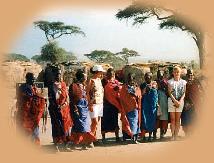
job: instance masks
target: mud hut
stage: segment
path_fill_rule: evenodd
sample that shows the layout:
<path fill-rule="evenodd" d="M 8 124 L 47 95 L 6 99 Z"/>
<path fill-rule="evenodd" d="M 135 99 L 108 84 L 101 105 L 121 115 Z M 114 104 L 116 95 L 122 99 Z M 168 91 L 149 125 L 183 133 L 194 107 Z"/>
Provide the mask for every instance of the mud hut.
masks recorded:
<path fill-rule="evenodd" d="M 61 69 L 62 71 L 62 76 L 63 80 L 66 84 L 68 86 L 75 81 L 75 75 L 77 70 L 80 69 L 84 70 L 88 75 L 89 77 L 91 76 L 90 72 L 90 68 L 93 67 L 94 63 L 95 64 L 97 63 L 89 62 L 63 62 L 65 63 L 55 64 L 47 64 L 45 68 L 40 72 L 38 79 L 38 81 L 43 82 L 44 82 L 46 88 L 53 80 L 53 69 L 57 68 L 57 67 Z M 106 71 L 110 66 L 109 64 L 101 64 Z"/>
<path fill-rule="evenodd" d="M 130 64 L 125 66 L 122 70 L 124 77 L 124 82 L 128 81 L 127 80 L 127 77 L 129 73 L 134 73 L 136 82 L 139 84 L 140 84 L 144 81 L 144 77 L 143 79 L 145 73 L 147 72 L 151 72 L 150 64 L 144 63 L 140 64 Z"/>
<path fill-rule="evenodd" d="M 6 62 L 2 63 L 1 67 L 2 67 L 3 72 L 5 76 L 5 79 L 8 84 L 9 87 L 11 87 L 15 88 L 17 83 L 25 82 L 25 76 L 27 72 L 31 72 L 35 74 L 35 76 L 39 76 L 38 75 L 41 71 L 42 70 L 42 66 L 35 63 L 30 62 L 26 62 L 16 61 L 14 62 Z"/>

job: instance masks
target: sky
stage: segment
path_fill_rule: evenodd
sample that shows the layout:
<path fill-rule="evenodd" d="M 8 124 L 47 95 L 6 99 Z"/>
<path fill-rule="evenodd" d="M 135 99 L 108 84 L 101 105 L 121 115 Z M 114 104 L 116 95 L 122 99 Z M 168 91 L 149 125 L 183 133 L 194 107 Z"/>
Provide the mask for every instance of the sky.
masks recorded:
<path fill-rule="evenodd" d="M 164 30 L 160 30 L 158 24 L 160 22 L 155 19 L 150 19 L 144 24 L 136 26 L 132 26 L 132 22 L 124 20 L 120 21 L 115 16 L 119 9 L 123 9 L 124 5 L 120 8 L 103 9 L 81 8 L 61 8 L 49 10 L 34 17 L 30 23 L 26 25 L 19 37 L 13 44 L 10 52 L 22 54 L 30 58 L 34 55 L 40 54 L 41 48 L 47 42 L 43 31 L 33 26 L 33 22 L 38 20 L 57 21 L 65 22 L 65 24 L 79 26 L 84 33 L 85 31 L 86 37 L 79 35 L 71 35 L 63 36 L 57 40 L 60 46 L 66 50 L 75 53 L 79 60 L 88 60 L 84 55 L 96 50 L 108 50 L 115 53 L 121 51 L 123 47 L 137 51 L 141 55 L 138 57 L 130 58 L 130 62 L 139 62 L 149 60 L 178 61 L 187 61 L 194 60 L 198 62 L 199 59 L 198 54 L 198 49 L 190 34 L 189 34 L 178 29 L 170 30 L 166 29 Z"/>

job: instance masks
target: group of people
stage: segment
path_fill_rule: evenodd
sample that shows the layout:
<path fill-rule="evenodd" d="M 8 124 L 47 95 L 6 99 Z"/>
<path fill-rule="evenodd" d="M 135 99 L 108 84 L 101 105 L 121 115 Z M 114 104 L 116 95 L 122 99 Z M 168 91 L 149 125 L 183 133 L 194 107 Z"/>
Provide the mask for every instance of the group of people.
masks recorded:
<path fill-rule="evenodd" d="M 170 123 L 172 140 L 177 140 L 180 127 L 180 118 L 184 132 L 188 135 L 191 131 L 193 122 L 196 116 L 197 110 L 199 103 L 199 94 L 201 90 L 200 84 L 194 80 L 193 70 L 187 70 L 187 81 L 181 78 L 181 69 L 177 66 L 174 67 L 171 79 L 168 74 L 162 71 L 158 71 L 156 80 L 152 80 L 153 76 L 152 72 L 147 72 L 144 77 L 145 82 L 139 85 L 135 80 L 135 76 L 132 72 L 128 74 L 126 82 L 122 83 L 117 80 L 113 68 L 109 68 L 106 73 L 101 65 L 94 65 L 91 69 L 91 73 L 92 77 L 88 78 L 87 73 L 82 69 L 77 70 L 75 81 L 68 87 L 62 80 L 62 73 L 59 68 L 53 69 L 53 80 L 48 86 L 48 96 L 49 104 L 48 109 L 51 120 L 52 132 L 52 138 L 57 150 L 67 150 L 76 145 L 80 144 L 83 149 L 93 148 L 99 142 L 96 135 L 98 125 L 101 121 L 101 127 L 102 143 L 106 143 L 106 133 L 111 132 L 115 133 L 115 142 L 127 142 L 126 139 L 131 139 L 131 142 L 137 144 L 140 137 L 145 138 L 146 133 L 150 133 L 148 139 L 150 141 L 157 138 L 157 129 L 160 128 L 160 139 L 164 138 L 168 128 L 168 123 Z M 37 94 L 37 89 L 34 84 L 35 78 L 33 73 L 26 73 L 26 83 L 22 84 L 19 88 L 17 100 L 18 107 L 17 116 L 19 125 L 32 140 L 38 144 L 40 143 L 39 134 L 39 121 L 43 114 L 46 100 Z M 122 126 L 122 141 L 119 135 L 119 114 Z"/>

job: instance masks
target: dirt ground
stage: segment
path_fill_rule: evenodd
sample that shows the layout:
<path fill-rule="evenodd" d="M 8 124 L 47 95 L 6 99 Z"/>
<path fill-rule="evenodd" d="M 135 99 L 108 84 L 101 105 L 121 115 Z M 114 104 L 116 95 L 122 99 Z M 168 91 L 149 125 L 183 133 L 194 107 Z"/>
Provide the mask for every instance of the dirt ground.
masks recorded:
<path fill-rule="evenodd" d="M 179 137 L 180 138 L 176 141 L 171 141 L 170 138 L 170 128 L 168 128 L 168 130 L 166 134 L 164 139 L 162 140 L 159 139 L 160 135 L 160 132 L 158 128 L 157 136 L 157 140 L 150 142 L 146 140 L 139 139 L 140 144 L 133 144 L 132 145 L 130 141 L 126 141 L 129 142 L 125 144 L 123 143 L 116 143 L 115 141 L 115 137 L 114 133 L 107 133 L 106 136 L 107 142 L 104 144 L 100 144 L 96 146 L 92 149 L 86 150 L 83 151 L 80 147 L 78 147 L 70 152 L 69 153 L 75 153 L 75 157 L 79 157 L 90 154 L 91 158 L 94 154 L 94 157 L 98 151 L 100 155 L 107 156 L 113 156 L 116 152 L 117 154 L 121 153 L 130 155 L 131 154 L 136 155 L 141 153 L 142 152 L 148 152 L 152 150 L 163 149 L 166 147 L 169 147 L 176 143 L 179 143 L 184 141 L 184 134 L 181 127 Z M 56 152 L 55 148 L 52 141 L 51 130 L 50 118 L 48 118 L 47 128 L 46 132 L 42 132 L 42 121 L 41 119 L 40 130 L 40 136 L 42 148 L 43 151 L 51 154 L 55 154 Z M 101 140 L 100 124 L 99 123 L 97 135 L 98 140 L 102 141 Z M 120 137 L 122 137 L 122 134 L 120 129 Z M 67 153 L 69 152 L 59 152 L 62 153 Z M 148 138 L 148 135 L 146 135 L 146 138 Z"/>

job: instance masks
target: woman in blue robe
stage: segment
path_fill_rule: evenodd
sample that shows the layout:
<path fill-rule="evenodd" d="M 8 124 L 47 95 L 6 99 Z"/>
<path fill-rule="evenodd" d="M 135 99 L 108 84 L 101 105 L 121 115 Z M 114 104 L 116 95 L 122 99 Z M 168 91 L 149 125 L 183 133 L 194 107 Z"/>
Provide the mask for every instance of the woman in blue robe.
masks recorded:
<path fill-rule="evenodd" d="M 152 131 L 154 135 L 156 131 L 157 112 L 158 102 L 157 83 L 154 81 L 152 81 L 152 73 L 149 72 L 145 74 L 144 79 L 145 77 L 145 81 L 142 85 L 141 83 L 142 99 L 142 117 L 141 126 L 141 130 L 145 132 L 149 132 L 149 142 L 151 139 Z"/>

